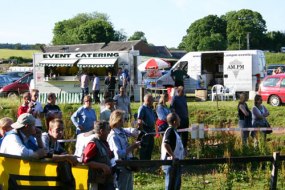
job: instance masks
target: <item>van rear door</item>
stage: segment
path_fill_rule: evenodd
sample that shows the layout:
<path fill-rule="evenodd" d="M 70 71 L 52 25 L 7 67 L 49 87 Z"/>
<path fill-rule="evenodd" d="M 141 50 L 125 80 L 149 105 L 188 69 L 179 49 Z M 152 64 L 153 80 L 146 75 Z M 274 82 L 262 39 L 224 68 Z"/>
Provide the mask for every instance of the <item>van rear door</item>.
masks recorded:
<path fill-rule="evenodd" d="M 227 87 L 234 87 L 236 91 L 250 91 L 254 90 L 253 87 L 252 65 L 252 55 L 248 53 L 232 52 L 225 52 L 224 57 L 224 86 Z"/>

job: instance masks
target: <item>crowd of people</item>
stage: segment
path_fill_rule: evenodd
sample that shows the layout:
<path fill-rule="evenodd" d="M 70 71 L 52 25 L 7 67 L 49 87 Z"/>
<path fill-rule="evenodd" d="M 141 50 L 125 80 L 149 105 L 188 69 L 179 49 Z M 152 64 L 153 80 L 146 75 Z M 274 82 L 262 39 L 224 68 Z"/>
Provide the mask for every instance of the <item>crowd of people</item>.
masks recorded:
<path fill-rule="evenodd" d="M 64 123 L 62 119 L 63 114 L 60 108 L 56 103 L 57 98 L 55 93 L 49 93 L 47 97 L 47 102 L 44 106 L 38 101 L 39 93 L 38 89 L 33 89 L 29 92 L 23 94 L 22 105 L 20 105 L 17 111 L 17 119 L 15 122 L 10 118 L 5 117 L 0 120 L 0 153 L 20 156 L 24 158 L 33 158 L 37 159 L 48 158 L 55 162 L 67 161 L 73 165 L 80 163 L 84 163 L 89 166 L 88 183 L 90 189 L 133 189 L 133 172 L 132 168 L 126 167 L 116 167 L 116 160 L 129 160 L 134 159 L 133 151 L 137 151 L 141 160 L 151 160 L 154 146 L 154 138 L 157 132 L 166 131 L 164 135 L 161 147 L 162 159 L 183 159 L 187 152 L 188 133 L 178 134 L 176 129 L 188 127 L 189 123 L 187 103 L 184 93 L 183 86 L 177 87 L 177 94 L 172 99 L 170 106 L 167 105 L 169 99 L 168 94 L 162 94 L 158 106 L 154 107 L 154 100 L 151 94 L 145 94 L 143 103 L 138 109 L 136 114 L 132 114 L 130 97 L 126 95 L 127 79 L 118 84 L 119 93 L 115 95 L 113 89 L 107 89 L 100 104 L 100 110 L 94 110 L 93 103 L 98 103 L 98 89 L 96 86 L 98 82 L 95 76 L 94 80 L 93 91 L 94 102 L 89 94 L 89 90 L 86 85 L 86 81 L 81 81 L 82 94 L 84 95 L 82 99 L 82 105 L 71 115 L 70 119 L 75 127 L 74 133 L 76 137 L 75 152 L 71 154 L 66 151 L 62 143 L 58 141 L 64 139 Z M 162 168 L 166 176 L 166 187 L 168 186 L 170 171 L 172 166 Z M 177 180 L 177 187 L 180 187 L 180 180 L 181 172 L 178 172 Z M 82 75 L 82 80 L 88 80 L 86 73 Z M 126 127 L 126 122 L 132 122 L 131 127 Z M 104 82 L 113 76 L 110 74 Z M 131 138 L 135 140 L 128 140 Z"/>

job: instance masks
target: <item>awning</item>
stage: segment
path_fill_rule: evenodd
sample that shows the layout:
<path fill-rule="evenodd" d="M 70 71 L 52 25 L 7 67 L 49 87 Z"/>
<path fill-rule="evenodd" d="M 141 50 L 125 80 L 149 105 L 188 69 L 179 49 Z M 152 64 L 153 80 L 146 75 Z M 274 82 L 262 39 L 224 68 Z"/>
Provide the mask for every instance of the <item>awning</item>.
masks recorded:
<path fill-rule="evenodd" d="M 103 59 L 80 59 L 77 65 L 79 66 L 77 67 L 113 67 L 115 63 L 117 60 L 117 58 L 110 59 L 106 59 L 102 58 Z"/>
<path fill-rule="evenodd" d="M 62 66 L 63 67 L 67 66 L 72 67 L 74 64 L 75 63 L 79 60 L 77 59 L 51 59 L 47 60 L 44 60 L 40 62 L 40 66 L 54 66 L 58 67 Z"/>

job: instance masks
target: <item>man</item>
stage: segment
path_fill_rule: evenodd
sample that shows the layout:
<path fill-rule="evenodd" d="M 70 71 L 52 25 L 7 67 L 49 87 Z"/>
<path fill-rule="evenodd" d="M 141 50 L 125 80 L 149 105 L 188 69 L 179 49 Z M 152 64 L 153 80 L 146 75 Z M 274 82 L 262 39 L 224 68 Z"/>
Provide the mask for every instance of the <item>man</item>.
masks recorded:
<path fill-rule="evenodd" d="M 177 128 L 180 129 L 189 128 L 189 116 L 188 111 L 187 102 L 186 98 L 184 94 L 184 88 L 183 86 L 179 86 L 177 89 L 177 95 L 174 96 L 171 103 L 170 107 L 173 112 L 174 110 L 176 114 L 177 113 L 180 119 L 180 126 Z M 185 151 L 187 150 L 188 132 L 184 132 L 180 134 L 181 136 L 183 145 L 185 149 Z"/>
<path fill-rule="evenodd" d="M 107 87 L 108 92 L 110 92 L 112 98 L 115 94 L 115 88 L 116 80 L 114 76 L 113 76 L 111 71 L 108 71 L 108 76 L 106 77 L 104 82 Z"/>
<path fill-rule="evenodd" d="M 17 122 L 14 123 L 10 126 L 13 128 L 13 132 L 12 132 L 5 137 L 3 141 L 0 149 L 0 153 L 8 154 L 12 155 L 21 156 L 25 158 L 34 158 L 38 159 L 42 158 L 46 156 L 46 152 L 43 148 L 43 144 L 41 138 L 41 130 L 35 127 L 35 119 L 32 114 L 27 113 L 23 113 L 18 117 Z"/>
<path fill-rule="evenodd" d="M 189 77 L 186 72 L 186 71 L 181 68 L 176 68 L 178 69 L 173 70 L 175 71 L 171 70 L 171 76 L 173 79 L 175 83 L 175 87 L 182 86 L 184 86 L 184 76 L 187 77 Z"/>
<path fill-rule="evenodd" d="M 131 110 L 130 103 L 130 99 L 125 93 L 126 88 L 122 87 L 119 90 L 119 94 L 115 96 L 114 95 L 115 106 L 114 104 L 115 109 L 119 109 L 125 111 L 125 113 L 124 117 L 125 121 L 129 121 L 129 118 L 130 120 L 132 115 Z"/>
<path fill-rule="evenodd" d="M 82 97 L 81 101 L 83 104 L 83 99 L 85 95 L 88 95 L 89 91 L 89 76 L 88 76 L 86 71 L 83 71 L 83 73 L 80 78 L 80 84 L 82 92 Z"/>
<path fill-rule="evenodd" d="M 97 190 L 115 190 L 113 179 L 114 170 L 111 169 L 115 165 L 114 158 L 114 154 L 110 149 L 107 140 L 108 135 L 110 132 L 110 127 L 108 122 L 104 121 L 100 121 L 95 124 L 94 128 L 95 136 L 88 144 L 84 150 L 83 157 L 83 162 L 89 166 L 89 175 L 88 179 L 89 185 L 89 189 L 93 189 L 97 186 Z"/>
<path fill-rule="evenodd" d="M 92 89 L 93 91 L 93 98 L 95 102 L 96 103 L 100 103 L 99 92 L 100 94 L 100 80 L 98 76 L 97 75 L 96 73 L 94 76 L 94 77 Z"/>
<path fill-rule="evenodd" d="M 152 108 L 153 106 L 153 98 L 151 94 L 146 94 L 144 97 L 144 104 L 138 108 L 138 120 L 137 124 L 138 124 L 140 130 L 142 131 L 141 140 L 140 159 L 143 160 L 151 160 L 151 155 L 153 150 L 154 144 L 154 135 L 143 135 L 143 134 L 156 132 L 155 131 L 154 124 L 155 126 L 156 117 L 154 112 Z"/>

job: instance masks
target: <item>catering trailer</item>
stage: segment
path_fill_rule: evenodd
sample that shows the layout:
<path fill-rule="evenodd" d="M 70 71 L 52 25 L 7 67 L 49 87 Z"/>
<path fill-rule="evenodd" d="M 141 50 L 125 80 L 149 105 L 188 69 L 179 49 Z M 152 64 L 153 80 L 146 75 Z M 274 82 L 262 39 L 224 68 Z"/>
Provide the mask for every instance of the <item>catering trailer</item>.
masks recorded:
<path fill-rule="evenodd" d="M 163 76 L 158 80 L 158 83 L 165 86 L 174 85 L 174 81 L 171 77 L 171 71 L 175 71 L 177 69 L 181 69 L 185 70 L 190 77 L 184 80 L 185 90 L 189 92 L 193 92 L 199 88 L 203 88 L 207 90 L 211 90 L 211 87 L 216 84 L 221 84 L 229 88 L 229 87 L 233 88 L 237 93 L 241 92 L 245 92 L 249 94 L 249 98 L 252 99 L 255 95 L 261 81 L 265 76 L 265 69 L 266 62 L 265 57 L 263 51 L 257 50 L 237 50 L 235 51 L 221 51 L 189 52 L 184 56 L 172 67 L 170 72 Z M 203 86 L 200 85 L 201 81 L 203 81 Z"/>
<path fill-rule="evenodd" d="M 47 94 L 51 92 L 55 92 L 58 98 L 57 101 L 61 103 L 81 103 L 81 91 L 79 79 L 81 73 L 86 72 L 91 78 L 95 73 L 100 79 L 101 87 L 100 91 L 102 95 L 106 89 L 104 82 L 105 77 L 110 70 L 116 78 L 117 71 L 120 66 L 123 70 L 128 69 L 131 79 L 127 91 L 129 96 L 135 101 L 139 101 L 139 93 L 141 81 L 141 75 L 137 69 L 140 61 L 139 51 L 133 50 L 128 51 L 109 51 L 101 52 L 103 51 L 93 52 L 61 52 L 39 53 L 34 54 L 33 59 L 33 67 L 34 79 L 30 85 L 39 90 L 40 94 L 39 100 L 42 102 L 46 102 Z M 89 84 L 89 92 L 92 92 L 92 80 Z M 117 84 L 116 86 L 116 92 L 117 90 Z"/>

